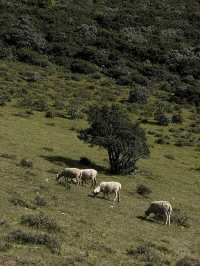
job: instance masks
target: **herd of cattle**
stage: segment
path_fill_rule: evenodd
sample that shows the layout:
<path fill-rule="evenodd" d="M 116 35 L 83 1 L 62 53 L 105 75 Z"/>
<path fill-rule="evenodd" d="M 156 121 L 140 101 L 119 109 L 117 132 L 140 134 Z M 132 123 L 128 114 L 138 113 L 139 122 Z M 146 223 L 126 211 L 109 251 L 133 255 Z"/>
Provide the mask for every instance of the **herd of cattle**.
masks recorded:
<path fill-rule="evenodd" d="M 94 197 L 101 192 L 103 193 L 104 198 L 109 198 L 109 194 L 115 194 L 114 200 L 113 201 L 113 205 L 117 199 L 118 203 L 120 200 L 120 196 L 121 184 L 118 182 L 114 181 L 106 182 L 108 181 L 100 182 L 100 184 L 96 186 L 97 182 L 97 171 L 94 169 L 81 169 L 83 170 L 76 168 L 66 168 L 56 175 L 56 180 L 59 181 L 62 177 L 63 179 L 64 177 L 66 186 L 68 186 L 71 182 L 77 185 L 83 185 L 88 183 L 88 181 L 91 182 L 91 188 L 93 188 L 92 192 Z M 172 212 L 172 208 L 171 204 L 167 201 L 155 201 L 150 204 L 149 208 L 145 211 L 145 218 L 146 218 L 152 214 L 162 216 L 166 217 L 165 218 L 165 224 L 171 225 L 170 224 L 170 217 Z"/>

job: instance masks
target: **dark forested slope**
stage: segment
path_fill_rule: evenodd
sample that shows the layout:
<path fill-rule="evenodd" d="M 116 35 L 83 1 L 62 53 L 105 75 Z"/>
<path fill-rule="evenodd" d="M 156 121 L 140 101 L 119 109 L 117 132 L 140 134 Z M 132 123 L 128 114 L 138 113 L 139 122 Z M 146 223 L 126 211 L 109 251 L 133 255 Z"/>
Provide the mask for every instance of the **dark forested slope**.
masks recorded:
<path fill-rule="evenodd" d="M 198 0 L 179 1 L 163 0 L 127 1 L 117 0 L 110 1 L 96 0 L 79 0 L 75 1 L 61 0 L 54 1 L 40 0 L 6 1 L 0 0 L 0 58 L 16 59 L 20 61 L 45 67 L 51 63 L 62 66 L 73 72 L 87 74 L 98 72 L 103 73 L 112 78 L 120 85 L 137 84 L 148 87 L 150 83 L 164 81 L 160 86 L 166 90 L 175 93 L 174 100 L 179 101 L 186 100 L 198 104 L 200 96 L 199 88 L 200 70 L 200 48 L 199 44 L 200 34 L 200 4 Z"/>

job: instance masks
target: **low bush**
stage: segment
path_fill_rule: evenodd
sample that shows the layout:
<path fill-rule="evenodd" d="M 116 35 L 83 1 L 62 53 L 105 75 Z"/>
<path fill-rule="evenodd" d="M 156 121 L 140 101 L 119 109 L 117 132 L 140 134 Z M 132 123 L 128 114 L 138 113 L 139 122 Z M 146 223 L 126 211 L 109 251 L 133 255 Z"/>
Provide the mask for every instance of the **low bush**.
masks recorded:
<path fill-rule="evenodd" d="M 20 161 L 20 165 L 23 167 L 25 167 L 32 168 L 33 166 L 33 162 L 29 159 L 24 158 Z"/>
<path fill-rule="evenodd" d="M 155 121 L 156 120 L 158 124 L 162 126 L 166 126 L 169 125 L 169 121 L 170 122 L 168 117 L 163 113 L 158 114 L 160 113 L 154 115 L 154 117 Z"/>
<path fill-rule="evenodd" d="M 32 110 L 39 111 L 47 111 L 48 109 L 48 104 L 46 99 L 42 98 L 33 98 L 29 95 L 25 95 L 27 96 L 23 96 L 18 102 L 18 106 L 22 107 L 31 108 Z"/>
<path fill-rule="evenodd" d="M 149 188 L 145 185 L 141 184 L 142 185 L 138 185 L 136 188 L 136 192 L 140 195 L 141 195 L 145 197 L 149 196 L 152 192 L 150 188 Z"/>
<path fill-rule="evenodd" d="M 55 114 L 56 117 L 67 119 L 68 117 L 67 113 L 65 112 L 60 111 L 56 111 Z"/>
<path fill-rule="evenodd" d="M 158 250 L 156 250 L 155 246 L 150 243 L 145 243 L 135 248 L 130 248 L 127 250 L 127 254 L 130 256 L 132 256 L 145 262 L 145 265 L 152 266 L 157 265 L 155 266 L 160 266 L 169 265 L 169 263 L 162 255 Z"/>
<path fill-rule="evenodd" d="M 46 234 L 33 233 L 29 232 L 25 232 L 21 230 L 15 230 L 7 234 L 6 240 L 10 242 L 14 242 L 20 244 L 27 244 L 44 245 L 48 247 L 52 253 L 60 254 L 61 246 L 60 242 L 54 236 L 50 236 Z"/>
<path fill-rule="evenodd" d="M 42 214 L 44 213 L 40 213 L 36 215 L 35 214 L 23 215 L 21 218 L 21 224 L 22 224 L 37 228 L 38 229 L 44 229 L 50 232 L 55 232 L 60 230 L 59 226 L 57 224 L 53 218 L 47 217 L 49 216 Z"/>
<path fill-rule="evenodd" d="M 198 260 L 198 259 L 187 256 L 183 257 L 182 259 L 180 259 L 176 262 L 176 266 L 200 266 L 200 260 Z"/>
<path fill-rule="evenodd" d="M 186 213 L 181 210 L 182 209 L 175 209 L 177 208 L 173 209 L 171 220 L 171 222 L 179 226 L 187 227 L 191 226 L 189 224 L 189 218 Z"/>
<path fill-rule="evenodd" d="M 45 115 L 46 118 L 51 118 L 51 119 L 55 118 L 56 114 L 53 110 L 48 110 Z"/>
<path fill-rule="evenodd" d="M 9 200 L 12 204 L 16 206 L 23 207 L 31 209 L 35 209 L 35 207 L 28 201 L 22 198 L 20 195 L 16 194 L 17 195 L 13 195 Z"/>
<path fill-rule="evenodd" d="M 11 247 L 11 243 L 8 243 L 10 242 L 5 239 L 0 239 L 0 252 L 4 252 L 10 249 Z"/>
<path fill-rule="evenodd" d="M 128 102 L 133 103 L 146 104 L 148 101 L 149 94 L 146 88 L 145 88 L 141 86 L 139 87 L 137 87 L 131 90 L 130 89 L 129 95 Z"/>
<path fill-rule="evenodd" d="M 37 195 L 33 201 L 34 204 L 39 207 L 42 207 L 47 205 L 47 202 L 45 198 L 39 195 Z"/>
<path fill-rule="evenodd" d="M 79 59 L 78 61 L 78 59 L 76 60 L 71 64 L 71 68 L 72 72 L 84 74 L 91 74 L 97 71 L 98 70 L 97 66 L 87 61 Z"/>
<path fill-rule="evenodd" d="M 170 144 L 169 139 L 169 138 L 165 136 L 162 136 L 158 138 L 155 140 L 155 143 L 162 145 L 165 144 Z"/>
<path fill-rule="evenodd" d="M 174 123 L 178 124 L 179 123 L 183 123 L 183 116 L 182 118 L 181 114 L 173 114 L 172 119 L 171 117 L 171 122 Z"/>

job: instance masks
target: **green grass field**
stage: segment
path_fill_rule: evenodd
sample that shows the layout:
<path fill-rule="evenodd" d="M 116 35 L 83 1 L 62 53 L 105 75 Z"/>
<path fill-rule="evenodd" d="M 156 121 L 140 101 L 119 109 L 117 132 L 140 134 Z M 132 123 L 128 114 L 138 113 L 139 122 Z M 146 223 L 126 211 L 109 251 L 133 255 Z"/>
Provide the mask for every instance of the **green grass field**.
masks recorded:
<path fill-rule="evenodd" d="M 27 118 L 15 116 L 19 109 L 9 105 L 0 109 L 0 168 L 1 192 L 0 197 L 1 219 L 6 222 L 0 226 L 0 265 L 174 265 L 177 260 L 185 256 L 200 257 L 200 222 L 199 218 L 200 210 L 199 204 L 200 192 L 200 185 L 199 172 L 191 169 L 199 167 L 199 152 L 193 147 L 177 147 L 172 144 L 166 145 L 155 144 L 152 135 L 147 135 L 151 145 L 151 155 L 149 159 L 141 160 L 138 165 L 138 173 L 134 176 L 110 176 L 104 169 L 108 167 L 105 151 L 87 145 L 77 139 L 75 130 L 85 126 L 85 122 L 80 120 L 73 121 L 61 118 L 49 119 L 45 118 L 43 113 L 36 112 L 31 116 Z M 73 185 L 69 191 L 55 181 L 55 173 L 67 166 L 79 166 L 80 157 L 86 157 L 99 167 L 98 181 L 107 180 L 116 180 L 122 182 L 121 203 L 114 208 L 110 208 L 112 202 L 99 198 L 94 198 L 87 196 L 90 192 L 89 186 L 83 187 Z M 10 248 L 5 248 L 3 244 L 8 234 L 18 229 L 28 232 L 37 233 L 46 233 L 45 229 L 35 229 L 21 224 L 21 215 L 37 214 L 41 212 L 55 220 L 60 227 L 60 231 L 49 234 L 58 239 L 61 244 L 60 254 L 52 253 L 45 245 L 23 244 L 11 240 Z M 170 200 L 174 208 L 180 208 L 189 218 L 189 227 L 178 226 L 173 223 L 170 228 L 159 223 L 142 220 L 136 217 L 143 215 L 151 200 Z M 127 253 L 128 249 L 134 249 L 149 242 L 152 246 L 158 260 L 150 258 L 151 264 L 147 264 L 145 256 L 134 256 Z M 137 184 L 145 184 L 152 190 L 152 194 L 147 199 L 135 193 Z M 26 168 L 19 165 L 22 158 L 28 158 L 33 161 L 33 168 Z M 47 202 L 46 206 L 41 207 L 34 205 L 34 198 L 39 195 Z M 19 204 L 13 204 L 13 199 L 19 199 L 28 204 L 24 207 Z M 152 125 L 144 125 L 149 130 L 159 131 L 158 126 Z M 169 127 L 164 127 L 163 132 L 168 132 Z M 169 155 L 173 156 L 173 159 L 168 159 Z M 185 123 L 189 123 L 186 118 Z"/>

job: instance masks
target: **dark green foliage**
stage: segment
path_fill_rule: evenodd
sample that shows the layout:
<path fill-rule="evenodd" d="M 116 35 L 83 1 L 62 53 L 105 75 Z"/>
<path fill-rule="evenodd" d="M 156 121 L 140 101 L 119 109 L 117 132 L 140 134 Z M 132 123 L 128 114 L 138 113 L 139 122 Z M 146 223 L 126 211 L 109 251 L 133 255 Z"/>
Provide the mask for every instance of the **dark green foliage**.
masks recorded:
<path fill-rule="evenodd" d="M 89 62 L 82 60 L 77 60 L 72 63 L 71 68 L 72 72 L 86 74 L 90 74 L 96 72 L 97 68 L 97 67 Z"/>
<path fill-rule="evenodd" d="M 144 130 L 140 127 L 138 123 L 133 123 L 129 118 L 126 112 L 116 104 L 111 106 L 104 106 L 100 107 L 96 106 L 90 108 L 88 112 L 88 116 L 89 128 L 80 131 L 79 138 L 93 145 L 97 145 L 107 150 L 110 164 L 111 172 L 117 174 L 121 173 L 126 174 L 130 173 L 134 171 L 136 162 L 141 158 L 146 157 L 149 153 L 149 151 Z"/>
<path fill-rule="evenodd" d="M 7 236 L 7 241 L 22 244 L 27 244 L 44 245 L 48 247 L 52 253 L 56 253 L 59 254 L 61 249 L 61 245 L 59 241 L 54 237 L 46 234 L 41 234 L 37 233 L 34 234 L 29 232 L 25 232 L 21 230 L 17 230 L 10 232 Z"/>
<path fill-rule="evenodd" d="M 88 74 L 98 71 L 110 76 L 120 85 L 129 85 L 133 82 L 145 86 L 151 81 L 167 81 L 169 89 L 175 88 L 173 99 L 177 102 L 187 101 L 194 102 L 198 105 L 199 99 L 200 58 L 199 47 L 199 6 L 198 1 L 175 1 L 168 0 L 148 2 L 129 1 L 86 1 L 81 0 L 77 2 L 57 0 L 29 0 L 25 1 L 9 0 L 0 2 L 0 58 L 17 59 L 21 61 L 42 66 L 48 66 L 50 61 L 78 73 Z M 182 91 L 183 86 L 188 87 Z"/>
<path fill-rule="evenodd" d="M 135 87 L 134 89 L 130 90 L 129 95 L 128 101 L 131 103 L 133 103 L 146 104 L 148 100 L 148 92 L 146 88 L 139 86 L 141 87 Z"/>
<path fill-rule="evenodd" d="M 195 85 L 191 85 L 181 84 L 183 85 L 179 85 L 175 90 L 174 93 L 171 97 L 171 100 L 176 102 L 180 104 L 190 102 L 188 103 L 193 103 L 197 106 L 198 106 L 200 101 L 200 97 L 199 84 Z"/>
<path fill-rule="evenodd" d="M 39 54 L 38 52 L 34 51 L 29 48 L 22 48 L 17 51 L 17 56 L 19 61 L 25 62 L 30 64 L 37 65 L 42 67 L 46 67 L 50 65 L 50 63 L 47 55 Z"/>

